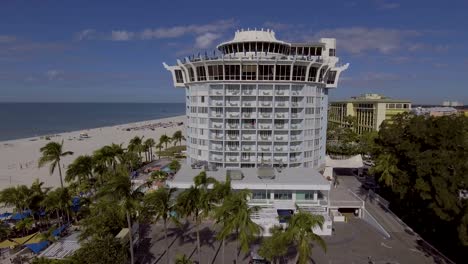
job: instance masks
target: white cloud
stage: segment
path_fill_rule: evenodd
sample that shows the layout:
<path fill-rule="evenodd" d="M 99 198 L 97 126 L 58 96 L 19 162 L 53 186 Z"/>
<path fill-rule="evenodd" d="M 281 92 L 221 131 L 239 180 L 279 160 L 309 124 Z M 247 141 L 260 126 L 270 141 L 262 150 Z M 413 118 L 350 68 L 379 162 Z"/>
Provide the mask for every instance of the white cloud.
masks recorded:
<path fill-rule="evenodd" d="M 200 25 L 192 24 L 193 25 L 178 26 L 161 28 L 153 29 L 146 29 L 139 33 L 139 37 L 144 40 L 153 39 L 176 38 L 184 35 L 193 33 L 198 34 L 202 34 L 212 32 L 223 32 L 229 29 L 234 27 L 236 23 L 234 20 L 231 19 L 227 20 L 222 20 L 216 21 L 212 23 Z"/>
<path fill-rule="evenodd" d="M 132 32 L 127 31 L 123 30 L 113 30 L 111 33 L 111 40 L 114 41 L 127 41 L 132 40 L 135 34 Z"/>
<path fill-rule="evenodd" d="M 205 49 L 211 46 L 215 40 L 219 39 L 221 36 L 220 34 L 216 34 L 208 32 L 196 37 L 195 42 L 195 47 L 198 48 Z"/>
<path fill-rule="evenodd" d="M 381 53 L 386 54 L 399 50 L 409 37 L 415 37 L 421 35 L 419 32 L 410 30 L 403 30 L 379 28 L 351 27 L 349 28 L 339 28 L 319 31 L 314 37 L 314 39 L 322 37 L 331 37 L 337 39 L 338 48 L 353 54 L 359 54 L 373 50 Z"/>
<path fill-rule="evenodd" d="M 81 41 L 82 40 L 88 39 L 92 39 L 95 32 L 95 30 L 93 29 L 86 29 L 76 34 L 76 39 Z"/>
<path fill-rule="evenodd" d="M 46 75 L 46 77 L 50 80 L 61 80 L 62 78 L 63 72 L 58 70 L 48 70 L 45 75 Z"/>
<path fill-rule="evenodd" d="M 12 36 L 4 35 L 0 35 L 0 43 L 5 43 L 14 42 L 16 39 L 16 37 Z"/>

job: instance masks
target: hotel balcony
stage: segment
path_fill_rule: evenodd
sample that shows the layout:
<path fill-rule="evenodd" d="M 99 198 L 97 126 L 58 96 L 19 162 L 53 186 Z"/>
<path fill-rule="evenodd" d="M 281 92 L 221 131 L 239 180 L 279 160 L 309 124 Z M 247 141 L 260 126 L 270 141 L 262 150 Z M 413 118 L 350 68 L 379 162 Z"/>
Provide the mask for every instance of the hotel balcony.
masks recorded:
<path fill-rule="evenodd" d="M 263 135 L 259 135 L 258 140 L 261 141 L 270 141 L 272 140 L 272 136 L 271 135 L 269 136 Z"/>
<path fill-rule="evenodd" d="M 213 122 L 212 121 L 210 128 L 215 129 L 222 129 L 223 127 L 223 123 Z"/>
<path fill-rule="evenodd" d="M 264 96 L 272 96 L 273 94 L 273 90 L 271 89 L 260 89 L 259 91 L 259 95 Z"/>
<path fill-rule="evenodd" d="M 257 117 L 257 113 L 255 112 L 244 112 L 243 114 L 242 112 L 242 117 L 245 118 L 255 118 Z"/>
<path fill-rule="evenodd" d="M 226 158 L 226 162 L 239 162 L 240 160 L 239 156 L 233 156 L 227 155 Z"/>
<path fill-rule="evenodd" d="M 227 112 L 226 115 L 227 117 L 232 118 L 239 118 L 240 116 L 241 115 L 237 112 Z"/>
<path fill-rule="evenodd" d="M 271 163 L 272 160 L 271 155 L 270 153 L 264 153 L 262 158 L 261 153 L 257 158 L 257 162 L 260 163 Z"/>
<path fill-rule="evenodd" d="M 212 100 L 210 106 L 215 106 L 222 107 L 224 105 L 223 101 L 218 101 Z"/>
<path fill-rule="evenodd" d="M 259 124 L 258 127 L 260 129 L 266 130 L 270 130 L 272 129 L 272 125 L 270 124 Z"/>
<path fill-rule="evenodd" d="M 256 94 L 256 90 L 254 89 L 244 89 L 243 87 L 242 91 L 242 95 L 251 96 L 255 96 Z"/>
<path fill-rule="evenodd" d="M 276 124 L 274 125 L 275 129 L 283 130 L 284 129 L 288 129 L 288 125 L 286 124 Z"/>
<path fill-rule="evenodd" d="M 221 155 L 211 155 L 210 158 L 211 161 L 220 162 L 224 161 L 223 160 L 223 156 Z"/>
<path fill-rule="evenodd" d="M 240 102 L 238 101 L 227 101 L 226 104 L 227 107 L 236 107 L 240 106 Z"/>
<path fill-rule="evenodd" d="M 243 134 L 241 138 L 243 139 L 241 140 L 251 141 L 255 141 L 257 138 L 255 134 Z"/>
<path fill-rule="evenodd" d="M 210 115 L 211 118 L 221 118 L 223 117 L 223 113 L 217 112 L 211 112 Z"/>
<path fill-rule="evenodd" d="M 302 152 L 303 150 L 302 146 L 298 145 L 299 146 L 291 146 L 290 149 L 291 152 Z"/>
<path fill-rule="evenodd" d="M 288 162 L 286 157 L 274 157 L 273 161 L 274 163 L 287 164 Z"/>
<path fill-rule="evenodd" d="M 289 118 L 289 117 L 288 113 L 276 113 L 275 116 L 275 118 L 281 119 L 285 119 Z"/>
<path fill-rule="evenodd" d="M 221 151 L 223 151 L 223 147 L 222 144 L 212 144 L 211 147 L 212 150 Z"/>
<path fill-rule="evenodd" d="M 289 90 L 285 89 L 277 89 L 279 90 L 275 90 L 275 95 L 278 96 L 289 96 Z"/>
<path fill-rule="evenodd" d="M 240 125 L 239 127 L 239 123 L 227 123 L 226 125 L 226 129 L 239 129 Z"/>
<path fill-rule="evenodd" d="M 302 113 L 291 113 L 291 118 L 296 119 L 302 119 L 304 118 L 304 114 Z"/>
<path fill-rule="evenodd" d="M 260 106 L 265 107 L 270 107 L 272 106 L 272 102 L 270 101 L 259 101 Z"/>
<path fill-rule="evenodd" d="M 301 156 L 297 156 L 293 157 L 290 157 L 289 160 L 291 162 L 299 162 L 303 159 L 302 158 Z"/>
<path fill-rule="evenodd" d="M 235 96 L 240 95 L 240 89 L 235 89 L 229 88 L 227 89 L 226 90 L 226 96 Z"/>
<path fill-rule="evenodd" d="M 275 152 L 287 152 L 287 146 L 275 146 L 274 149 Z"/>
<path fill-rule="evenodd" d="M 228 133 L 227 138 L 227 140 L 232 140 L 236 141 L 240 140 L 240 136 L 238 135 L 229 135 Z"/>
<path fill-rule="evenodd" d="M 288 102 L 284 101 L 279 101 L 275 102 L 275 107 L 288 107 Z"/>
<path fill-rule="evenodd" d="M 257 104 L 256 101 L 250 100 L 246 101 L 243 101 L 242 104 L 243 107 L 256 107 Z"/>
<path fill-rule="evenodd" d="M 291 90 L 291 95 L 294 96 L 302 96 L 303 94 L 303 93 L 302 89 L 295 89 L 293 88 L 292 92 Z"/>
<path fill-rule="evenodd" d="M 225 151 L 233 151 L 235 152 L 240 151 L 240 147 L 238 146 L 232 146 L 226 145 L 225 147 Z"/>
<path fill-rule="evenodd" d="M 272 150 L 272 146 L 270 145 L 263 145 L 259 144 L 257 147 L 257 151 L 260 152 L 271 152 Z"/>
<path fill-rule="evenodd" d="M 288 141 L 288 136 L 286 135 L 275 135 L 274 138 L 275 141 Z"/>
<path fill-rule="evenodd" d="M 260 113 L 259 116 L 259 118 L 272 118 L 272 113 Z"/>
<path fill-rule="evenodd" d="M 223 94 L 223 89 L 211 89 L 209 93 L 209 95 L 218 96 L 222 96 Z"/>
<path fill-rule="evenodd" d="M 246 152 L 255 151 L 255 145 L 253 144 L 248 144 L 250 145 L 243 144 L 241 148 L 242 151 L 248 151 Z"/>
<path fill-rule="evenodd" d="M 296 108 L 300 107 L 304 107 L 304 103 L 302 101 L 300 102 L 291 102 L 291 107 L 296 107 Z"/>
<path fill-rule="evenodd" d="M 299 129 L 303 129 L 303 126 L 299 124 L 291 124 L 290 127 L 291 129 L 295 130 Z"/>
<path fill-rule="evenodd" d="M 224 138 L 222 133 L 216 134 L 212 133 L 210 137 L 210 139 L 215 140 L 223 140 L 223 138 Z"/>
<path fill-rule="evenodd" d="M 291 141 L 303 141 L 304 139 L 302 135 L 291 135 L 291 138 L 290 136 Z"/>
<path fill-rule="evenodd" d="M 255 125 L 251 124 L 243 124 L 242 127 L 244 129 L 254 129 L 257 127 Z"/>
<path fill-rule="evenodd" d="M 256 156 L 254 155 L 248 156 L 250 155 L 244 156 L 242 154 L 241 158 L 241 162 L 245 162 L 252 163 L 256 162 Z"/>

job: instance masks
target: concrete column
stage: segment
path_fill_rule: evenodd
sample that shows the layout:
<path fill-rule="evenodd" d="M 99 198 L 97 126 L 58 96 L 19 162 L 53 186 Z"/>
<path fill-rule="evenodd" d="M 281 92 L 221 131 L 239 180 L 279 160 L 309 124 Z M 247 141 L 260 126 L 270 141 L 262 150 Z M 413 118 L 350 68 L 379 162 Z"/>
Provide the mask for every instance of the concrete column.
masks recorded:
<path fill-rule="evenodd" d="M 318 199 L 318 191 L 314 191 L 313 197 L 314 201 L 317 201 Z"/>

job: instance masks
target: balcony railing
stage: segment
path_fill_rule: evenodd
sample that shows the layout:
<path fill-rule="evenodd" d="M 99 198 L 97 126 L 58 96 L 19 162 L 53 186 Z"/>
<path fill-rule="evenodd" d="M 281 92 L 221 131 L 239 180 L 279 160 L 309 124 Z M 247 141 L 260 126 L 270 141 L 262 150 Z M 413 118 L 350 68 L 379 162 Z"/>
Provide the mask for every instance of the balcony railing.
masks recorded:
<path fill-rule="evenodd" d="M 302 136 L 294 135 L 295 136 L 291 136 L 291 141 L 298 141 L 303 140 L 303 137 Z"/>
<path fill-rule="evenodd" d="M 292 152 L 298 152 L 302 151 L 302 147 L 296 146 L 298 147 L 291 147 L 290 150 Z"/>
<path fill-rule="evenodd" d="M 276 118 L 287 118 L 287 115 L 284 113 L 277 113 L 276 116 Z"/>
<path fill-rule="evenodd" d="M 271 102 L 261 102 L 261 106 L 271 106 Z"/>
<path fill-rule="evenodd" d="M 239 140 L 239 136 L 237 135 L 228 135 L 228 138 L 231 140 Z"/>
<path fill-rule="evenodd" d="M 285 148 L 281 147 L 275 147 L 275 151 L 281 152 L 279 151 L 285 151 Z"/>
<path fill-rule="evenodd" d="M 265 90 L 261 92 L 261 94 L 267 96 L 272 94 L 272 91 L 265 91 Z"/>
<path fill-rule="evenodd" d="M 245 118 L 251 118 L 252 117 L 252 113 L 244 113 L 241 115 Z"/>
<path fill-rule="evenodd" d="M 281 125 L 275 125 L 275 128 L 278 129 L 284 129 L 285 127 L 285 125 L 283 124 Z"/>
<path fill-rule="evenodd" d="M 282 140 L 287 140 L 287 136 L 275 136 L 275 140 L 284 141 Z"/>
<path fill-rule="evenodd" d="M 214 117 L 221 117 L 224 115 L 221 113 L 211 113 L 211 116 Z"/>
<path fill-rule="evenodd" d="M 230 162 L 239 162 L 239 158 L 237 157 L 230 157 L 226 159 Z"/>
<path fill-rule="evenodd" d="M 212 136 L 212 138 L 222 140 L 223 139 L 223 135 L 216 135 Z"/>
<path fill-rule="evenodd" d="M 216 90 L 211 90 L 210 93 L 210 95 L 221 95 L 224 93 L 222 91 Z"/>
<path fill-rule="evenodd" d="M 303 107 L 303 106 L 302 102 L 291 102 L 291 106 L 294 107 Z"/>
<path fill-rule="evenodd" d="M 232 129 L 238 129 L 239 127 L 239 125 L 237 124 L 228 124 L 228 127 Z"/>
<path fill-rule="evenodd" d="M 255 129 L 255 126 L 250 124 L 244 124 L 243 127 L 245 129 Z"/>
<path fill-rule="evenodd" d="M 302 93 L 302 91 L 293 91 L 290 93 L 294 96 L 300 96 Z"/>
<path fill-rule="evenodd" d="M 248 107 L 250 107 L 255 106 L 255 102 L 243 102 L 243 106 Z"/>
<path fill-rule="evenodd" d="M 253 95 L 253 90 L 243 90 L 242 93 L 244 95 Z"/>
<path fill-rule="evenodd" d="M 243 146 L 242 149 L 242 151 L 251 151 L 254 149 L 250 146 Z"/>
<path fill-rule="evenodd" d="M 260 139 L 263 140 L 271 140 L 271 137 L 269 136 L 260 136 Z"/>
<path fill-rule="evenodd" d="M 302 127 L 302 126 L 294 124 L 291 124 L 291 129 L 301 129 Z"/>
<path fill-rule="evenodd" d="M 221 102 L 215 102 L 214 105 L 217 106 L 223 106 L 223 103 Z"/>
<path fill-rule="evenodd" d="M 221 146 L 214 146 L 214 149 L 220 151 L 224 150 L 223 149 L 223 147 Z"/>
<path fill-rule="evenodd" d="M 263 118 L 271 118 L 271 114 L 267 113 L 262 113 L 259 115 Z"/>
<path fill-rule="evenodd" d="M 239 147 L 226 147 L 226 151 L 239 151 Z"/>
<path fill-rule="evenodd" d="M 259 125 L 260 129 L 270 129 L 273 127 L 270 125 L 260 125 L 260 127 Z"/>
<path fill-rule="evenodd" d="M 239 114 L 237 113 L 229 113 L 228 116 L 234 118 L 240 117 L 239 116 Z"/>
<path fill-rule="evenodd" d="M 285 95 L 285 91 L 279 90 L 277 90 L 275 94 L 280 96 Z"/>
<path fill-rule="evenodd" d="M 239 90 L 227 90 L 226 93 L 226 95 L 238 95 L 240 93 Z"/>
<path fill-rule="evenodd" d="M 212 160 L 216 161 L 221 162 L 223 161 L 222 157 L 212 157 Z"/>
<path fill-rule="evenodd" d="M 213 128 L 221 128 L 224 126 L 221 124 L 212 124 Z"/>
<path fill-rule="evenodd" d="M 286 107 L 286 102 L 277 102 L 276 105 L 278 107 Z"/>
<path fill-rule="evenodd" d="M 266 151 L 270 152 L 271 150 L 271 148 L 269 147 L 259 147 L 259 151 Z"/>
<path fill-rule="evenodd" d="M 244 140 L 255 140 L 255 136 L 251 135 L 243 135 L 242 138 Z"/>
<path fill-rule="evenodd" d="M 239 106 L 239 102 L 229 102 L 228 105 L 231 106 Z"/>

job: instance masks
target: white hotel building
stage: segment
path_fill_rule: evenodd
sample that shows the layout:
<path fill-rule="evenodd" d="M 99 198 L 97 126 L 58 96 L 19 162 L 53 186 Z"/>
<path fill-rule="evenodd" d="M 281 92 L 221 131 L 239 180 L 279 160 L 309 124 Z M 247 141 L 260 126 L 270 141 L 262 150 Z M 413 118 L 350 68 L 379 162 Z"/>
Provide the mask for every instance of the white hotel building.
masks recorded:
<path fill-rule="evenodd" d="M 348 64 L 338 65 L 339 59 L 336 55 L 336 40 L 329 38 L 321 38 L 319 42 L 303 43 L 289 43 L 277 40 L 272 30 L 242 30 L 236 32 L 233 40 L 217 45 L 220 55 L 191 57 L 180 60 L 173 66 L 164 65 L 172 74 L 174 85 L 186 90 L 187 133 L 187 165 L 203 162 L 210 168 L 218 168 L 218 173 L 229 173 L 237 171 L 244 175 L 241 186 L 250 186 L 258 191 L 259 198 L 263 192 L 268 195 L 262 199 L 252 199 L 256 201 L 264 200 L 265 206 L 278 209 L 295 209 L 297 192 L 302 199 L 314 201 L 313 206 L 323 207 L 328 213 L 327 200 L 328 194 L 323 192 L 330 189 L 330 184 L 318 174 L 317 170 L 324 168 L 328 104 L 328 90 L 337 87 L 341 72 L 348 68 Z M 275 190 L 268 190 L 268 181 L 265 185 L 249 183 L 262 173 L 253 173 L 259 167 L 273 167 L 278 169 L 277 175 L 281 175 L 280 187 L 273 188 L 289 194 L 275 195 Z M 303 177 L 292 177 L 287 175 L 308 173 L 312 184 L 295 183 L 291 181 L 297 178 L 303 181 Z M 182 176 L 176 178 L 169 184 L 183 189 Z M 270 186 L 279 179 L 272 177 Z M 275 204 L 275 200 L 283 200 Z"/>

